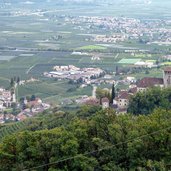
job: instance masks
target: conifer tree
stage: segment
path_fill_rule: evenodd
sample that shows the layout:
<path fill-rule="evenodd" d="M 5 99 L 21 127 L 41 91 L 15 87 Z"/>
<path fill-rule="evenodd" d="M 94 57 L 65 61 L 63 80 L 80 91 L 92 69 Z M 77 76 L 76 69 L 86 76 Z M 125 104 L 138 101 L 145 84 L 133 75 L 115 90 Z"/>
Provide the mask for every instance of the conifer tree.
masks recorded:
<path fill-rule="evenodd" d="M 115 86 L 113 82 L 112 89 L 111 98 L 111 102 L 109 103 L 113 103 L 113 99 L 114 100 L 116 95 L 115 90 Z"/>

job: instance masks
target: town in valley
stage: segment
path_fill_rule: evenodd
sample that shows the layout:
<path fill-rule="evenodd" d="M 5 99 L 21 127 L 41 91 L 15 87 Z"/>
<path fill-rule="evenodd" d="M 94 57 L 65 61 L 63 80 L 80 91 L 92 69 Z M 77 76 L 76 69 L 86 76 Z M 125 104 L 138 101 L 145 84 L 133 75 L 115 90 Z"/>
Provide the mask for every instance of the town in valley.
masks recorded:
<path fill-rule="evenodd" d="M 127 113 L 130 98 L 139 92 L 142 92 L 151 87 L 169 87 L 171 83 L 170 76 L 171 78 L 171 29 L 170 10 L 160 9 L 164 11 L 160 15 L 156 15 L 155 6 L 160 6 L 157 2 L 144 0 L 125 2 L 128 11 L 123 10 L 125 7 L 122 2 L 98 1 L 91 1 L 87 2 L 77 1 L 73 4 L 68 1 L 54 2 L 46 1 L 37 6 L 37 2 L 28 1 L 16 2 L 9 0 L 9 2 L 0 2 L 0 16 L 2 24 L 0 30 L 0 122 L 4 123 L 22 121 L 28 118 L 33 117 L 42 112 L 53 108 L 57 108 L 63 110 L 73 110 L 77 109 L 81 106 L 88 105 L 102 106 L 102 108 L 113 108 L 118 114 L 123 113 Z M 117 9 L 117 5 L 121 5 L 121 9 Z M 111 94 L 114 90 L 114 95 Z"/>

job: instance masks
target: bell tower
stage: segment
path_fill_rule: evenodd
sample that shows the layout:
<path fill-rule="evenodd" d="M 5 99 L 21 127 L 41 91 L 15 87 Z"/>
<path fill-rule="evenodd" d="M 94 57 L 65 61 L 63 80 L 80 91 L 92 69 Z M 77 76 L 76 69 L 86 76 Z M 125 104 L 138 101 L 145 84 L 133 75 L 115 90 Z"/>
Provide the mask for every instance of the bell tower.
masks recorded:
<path fill-rule="evenodd" d="M 165 69 L 164 67 L 163 75 L 164 87 L 166 87 L 166 88 L 171 86 L 171 67 L 166 67 Z"/>

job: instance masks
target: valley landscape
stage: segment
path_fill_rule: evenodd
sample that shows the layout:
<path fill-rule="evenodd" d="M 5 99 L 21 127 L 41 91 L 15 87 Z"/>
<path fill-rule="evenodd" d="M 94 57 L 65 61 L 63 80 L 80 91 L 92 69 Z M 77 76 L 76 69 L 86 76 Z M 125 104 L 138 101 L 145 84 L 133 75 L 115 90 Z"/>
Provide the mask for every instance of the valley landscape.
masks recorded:
<path fill-rule="evenodd" d="M 78 170 L 90 171 L 125 170 L 170 170 L 171 159 L 170 148 L 171 138 L 170 128 L 171 66 L 171 2 L 167 0 L 117 0 L 64 0 L 60 1 L 50 0 L 21 1 L 17 0 L 0 0 L 0 7 L 0 124 L 0 171 L 41 170 L 51 171 Z M 16 155 L 9 149 L 15 146 Z M 74 155 L 74 163 L 69 161 Z M 42 155 L 35 155 L 42 150 Z M 24 141 L 28 138 L 28 144 Z M 29 159 L 35 159 L 35 163 Z M 114 147 L 115 151 L 109 150 Z M 123 143 L 122 147 L 117 145 Z M 21 145 L 18 138 L 21 138 Z M 145 153 L 141 154 L 144 148 Z M 160 132 L 163 128 L 165 132 Z M 39 141 L 41 138 L 42 146 Z M 35 167 L 41 165 L 42 167 Z"/>

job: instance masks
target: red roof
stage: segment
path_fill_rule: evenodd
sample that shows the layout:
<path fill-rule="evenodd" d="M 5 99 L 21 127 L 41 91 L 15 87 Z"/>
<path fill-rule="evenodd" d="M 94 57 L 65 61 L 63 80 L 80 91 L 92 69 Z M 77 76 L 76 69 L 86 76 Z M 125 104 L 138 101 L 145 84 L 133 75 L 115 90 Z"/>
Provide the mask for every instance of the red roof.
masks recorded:
<path fill-rule="evenodd" d="M 134 87 L 129 89 L 129 93 L 136 94 L 137 92 L 137 87 Z"/>
<path fill-rule="evenodd" d="M 126 91 L 121 91 L 118 98 L 121 99 L 129 99 L 129 95 L 130 96 L 128 92 Z"/>
<path fill-rule="evenodd" d="M 164 68 L 164 71 L 169 72 L 171 72 L 171 67 L 168 67 Z"/>
<path fill-rule="evenodd" d="M 95 98 L 91 98 L 91 99 L 86 100 L 85 104 L 88 105 L 95 105 L 95 106 L 100 104 L 100 101 L 99 100 Z"/>
<path fill-rule="evenodd" d="M 103 97 L 105 98 L 102 98 L 101 102 L 102 100 L 102 103 L 108 102 L 106 103 L 109 103 L 109 99 L 107 97 Z"/>
<path fill-rule="evenodd" d="M 162 85 L 163 83 L 163 79 L 161 78 L 156 78 L 146 77 L 142 79 L 137 83 L 137 87 L 144 87 L 142 88 L 152 87 L 156 85 Z"/>

